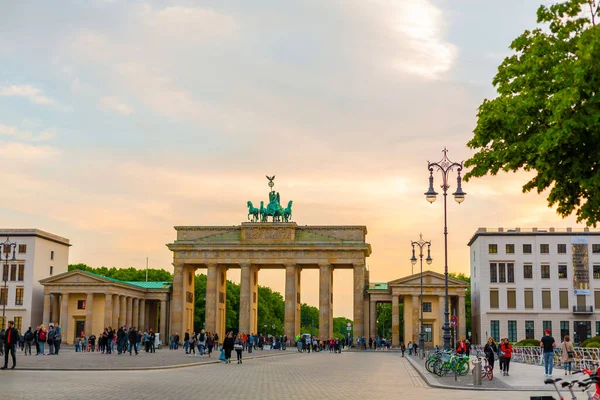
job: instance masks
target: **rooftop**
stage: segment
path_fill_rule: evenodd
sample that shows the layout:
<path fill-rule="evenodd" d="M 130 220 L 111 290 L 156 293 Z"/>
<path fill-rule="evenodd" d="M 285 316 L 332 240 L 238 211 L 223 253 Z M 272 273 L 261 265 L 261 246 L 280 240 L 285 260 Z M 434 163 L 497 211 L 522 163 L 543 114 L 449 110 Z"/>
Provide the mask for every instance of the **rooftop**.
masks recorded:
<path fill-rule="evenodd" d="M 13 237 L 37 237 L 46 239 L 57 243 L 66 245 L 71 247 L 69 239 L 47 232 L 33 228 L 28 229 L 0 229 L 0 239 L 2 236 Z"/>
<path fill-rule="evenodd" d="M 87 271 L 81 270 L 77 270 L 80 272 L 101 278 L 118 283 L 134 286 L 139 288 L 148 289 L 168 289 L 172 286 L 172 282 L 159 282 L 155 281 L 145 282 L 124 281 L 112 278 L 97 274 Z"/>
<path fill-rule="evenodd" d="M 540 228 L 536 227 L 528 228 L 522 228 L 518 227 L 514 228 L 502 228 L 504 227 L 492 228 L 480 227 L 475 233 L 467 244 L 468 246 L 472 245 L 479 236 L 510 236 L 508 235 L 523 236 L 550 235 L 563 236 L 577 236 L 600 235 L 600 230 L 596 229 L 591 229 L 587 227 L 581 228 L 573 228 L 569 227 L 563 228 L 557 228 L 553 227 L 547 228 Z"/>

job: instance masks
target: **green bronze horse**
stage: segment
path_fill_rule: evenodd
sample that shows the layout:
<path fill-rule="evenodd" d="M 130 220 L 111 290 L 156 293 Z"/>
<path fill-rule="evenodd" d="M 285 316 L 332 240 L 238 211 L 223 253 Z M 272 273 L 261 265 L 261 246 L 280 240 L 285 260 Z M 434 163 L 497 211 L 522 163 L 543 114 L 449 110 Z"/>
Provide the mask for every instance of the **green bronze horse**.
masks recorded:
<path fill-rule="evenodd" d="M 288 205 L 284 210 L 283 214 L 283 218 L 284 222 L 287 222 L 291 221 L 292 213 L 292 202 L 291 199 L 288 203 Z"/>
<path fill-rule="evenodd" d="M 252 202 L 250 201 L 247 202 L 248 212 L 248 220 L 252 222 L 257 222 L 259 217 L 259 209 L 253 206 Z M 252 220 L 251 218 L 252 216 Z"/>

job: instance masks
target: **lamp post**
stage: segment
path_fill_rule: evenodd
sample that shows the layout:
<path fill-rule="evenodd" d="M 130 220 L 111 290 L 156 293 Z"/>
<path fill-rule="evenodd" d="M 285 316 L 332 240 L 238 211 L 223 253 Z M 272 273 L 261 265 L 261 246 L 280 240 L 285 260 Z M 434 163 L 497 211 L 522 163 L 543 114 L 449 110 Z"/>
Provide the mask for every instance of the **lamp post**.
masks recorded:
<path fill-rule="evenodd" d="M 457 170 L 457 188 L 453 195 L 456 202 L 460 204 L 464 201 L 466 193 L 462 191 L 461 182 L 461 172 L 463 168 L 463 162 L 453 162 L 447 158 L 447 148 L 443 149 L 443 157 L 441 161 L 434 163 L 428 162 L 428 169 L 430 173 L 429 182 L 429 188 L 425 195 L 428 202 L 433 203 L 436 199 L 438 193 L 433 189 L 433 173 L 435 168 L 442 173 L 442 183 L 441 187 L 443 191 L 444 201 L 444 259 L 445 264 L 444 268 L 445 282 L 445 297 L 444 316 L 443 335 L 444 349 L 448 350 L 451 348 L 450 339 L 449 309 L 448 286 L 448 268 L 447 215 L 447 192 L 450 186 L 448 182 L 448 175 L 456 166 Z"/>
<path fill-rule="evenodd" d="M 4 285 L 2 300 L 3 307 L 2 316 L 2 324 L 1 329 L 4 330 L 6 322 L 6 308 L 8 297 L 7 284 L 9 271 L 8 268 L 9 255 L 11 252 L 11 246 L 12 248 L 12 257 L 9 261 L 16 261 L 16 250 L 17 242 L 11 242 L 8 235 L 6 241 L 0 244 L 2 253 L 0 253 L 0 259 L 3 259 L 4 261 L 3 277 Z"/>
<path fill-rule="evenodd" d="M 419 346 L 421 358 L 423 358 L 424 354 L 424 338 L 423 311 L 423 263 L 423 249 L 426 244 L 427 246 L 427 255 L 426 262 L 429 266 L 432 262 L 432 259 L 430 255 L 430 251 L 431 241 L 424 241 L 421 233 L 418 241 L 411 241 L 412 249 L 412 256 L 410 260 L 413 266 L 416 264 L 417 260 L 415 256 L 415 246 L 419 247 L 420 269 L 420 323 L 419 342 Z"/>

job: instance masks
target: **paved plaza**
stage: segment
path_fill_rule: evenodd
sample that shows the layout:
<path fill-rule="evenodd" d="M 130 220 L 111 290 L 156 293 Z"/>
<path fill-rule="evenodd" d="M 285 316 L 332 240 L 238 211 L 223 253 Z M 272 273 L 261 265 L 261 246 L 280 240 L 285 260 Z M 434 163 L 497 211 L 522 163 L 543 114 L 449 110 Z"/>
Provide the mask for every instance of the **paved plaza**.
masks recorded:
<path fill-rule="evenodd" d="M 290 352 L 284 356 L 249 359 L 241 365 L 216 363 L 182 368 L 154 370 L 106 371 L 36 371 L 28 370 L 0 371 L 0 388 L 5 396 L 12 399 L 107 399 L 118 395 L 124 398 L 163 399 L 203 398 L 216 399 L 390 399 L 396 398 L 417 399 L 443 398 L 449 400 L 494 399 L 529 399 L 530 395 L 552 394 L 541 392 L 472 391 L 434 388 L 429 387 L 407 360 L 395 352 L 345 352 L 341 354 L 321 353 L 301 354 Z"/>

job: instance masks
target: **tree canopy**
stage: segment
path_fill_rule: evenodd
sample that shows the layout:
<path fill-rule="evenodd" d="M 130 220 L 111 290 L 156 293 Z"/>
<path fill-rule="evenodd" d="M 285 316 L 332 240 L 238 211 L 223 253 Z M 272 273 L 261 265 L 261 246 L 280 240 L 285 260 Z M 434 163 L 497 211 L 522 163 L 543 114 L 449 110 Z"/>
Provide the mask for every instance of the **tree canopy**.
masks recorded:
<path fill-rule="evenodd" d="M 595 226 L 600 218 L 600 198 L 597 194 L 600 182 L 600 29 L 597 25 L 600 5 L 592 0 L 570 0 L 563 3 L 540 7 L 537 12 L 537 21 L 541 26 L 531 31 L 527 30 L 513 41 L 510 47 L 515 53 L 503 61 L 493 81 L 499 95 L 492 100 L 484 100 L 478 110 L 478 119 L 473 138 L 468 143 L 469 147 L 478 151 L 464 164 L 472 168 L 464 178 L 480 177 L 489 173 L 495 175 L 500 171 L 535 171 L 536 175 L 523 186 L 523 192 L 550 190 L 547 200 L 550 207 L 556 206 L 558 215 L 565 217 L 575 212 L 578 222 L 585 221 L 588 226 Z"/>

